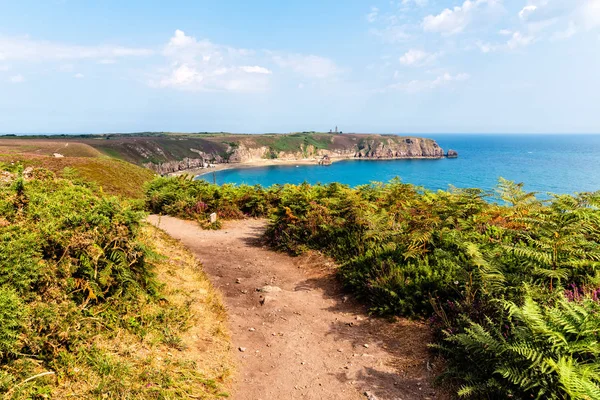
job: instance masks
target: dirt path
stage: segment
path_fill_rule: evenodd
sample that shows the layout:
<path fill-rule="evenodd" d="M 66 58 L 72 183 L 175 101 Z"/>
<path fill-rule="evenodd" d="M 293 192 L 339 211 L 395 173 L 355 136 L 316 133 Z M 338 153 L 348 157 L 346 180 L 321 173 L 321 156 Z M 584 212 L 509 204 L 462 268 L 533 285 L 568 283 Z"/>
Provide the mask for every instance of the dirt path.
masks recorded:
<path fill-rule="evenodd" d="M 193 222 L 167 217 L 151 216 L 150 221 L 184 244 L 197 255 L 214 285 L 223 292 L 229 315 L 234 351 L 238 360 L 238 370 L 233 387 L 233 399 L 263 400 L 272 399 L 339 399 L 350 400 L 366 398 L 384 400 L 438 399 L 440 395 L 429 385 L 433 375 L 426 347 L 428 332 L 424 325 L 403 320 L 394 322 L 366 316 L 364 308 L 343 294 L 333 276 L 332 265 L 318 255 L 295 257 L 269 250 L 260 240 L 267 222 L 261 220 L 248 220 L 229 222 L 220 231 L 204 231 Z M 272 292 L 260 292 L 256 289 L 268 286 L 275 287 Z"/>

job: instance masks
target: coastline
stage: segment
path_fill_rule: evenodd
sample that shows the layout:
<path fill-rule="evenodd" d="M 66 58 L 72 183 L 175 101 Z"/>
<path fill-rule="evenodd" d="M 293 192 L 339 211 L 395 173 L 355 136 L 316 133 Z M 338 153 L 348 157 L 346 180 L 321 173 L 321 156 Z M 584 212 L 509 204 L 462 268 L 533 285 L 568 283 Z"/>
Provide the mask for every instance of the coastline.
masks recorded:
<path fill-rule="evenodd" d="M 196 177 L 206 175 L 215 172 L 232 169 L 242 169 L 255 168 L 280 165 L 318 165 L 316 159 L 287 160 L 273 159 L 257 160 L 239 163 L 229 163 L 215 164 L 215 167 L 207 168 L 199 168 L 179 171 L 168 174 L 169 176 L 188 175 L 193 175 Z"/>
<path fill-rule="evenodd" d="M 215 164 L 215 167 L 209 168 L 199 168 L 179 171 L 167 174 L 168 176 L 191 175 L 195 178 L 215 172 L 233 169 L 244 169 L 266 167 L 270 166 L 309 165 L 318 165 L 319 159 L 311 158 L 309 159 L 300 159 L 296 160 L 288 159 L 267 159 L 255 160 L 239 163 L 231 163 Z M 382 158 L 371 158 L 341 157 L 330 158 L 331 163 L 350 160 L 365 161 L 378 161 L 401 160 L 426 159 L 441 159 L 446 157 L 404 157 Z"/>

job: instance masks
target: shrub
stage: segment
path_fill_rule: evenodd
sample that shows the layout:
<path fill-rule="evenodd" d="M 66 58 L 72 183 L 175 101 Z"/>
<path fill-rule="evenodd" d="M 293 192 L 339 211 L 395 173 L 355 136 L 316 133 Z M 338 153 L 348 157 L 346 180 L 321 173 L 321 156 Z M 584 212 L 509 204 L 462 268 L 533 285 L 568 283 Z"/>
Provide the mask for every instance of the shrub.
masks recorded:
<path fill-rule="evenodd" d="M 600 399 L 600 343 L 597 338 L 600 331 L 600 303 L 588 297 L 575 303 L 559 297 L 552 305 L 541 305 L 528 294 L 521 305 L 505 301 L 500 302 L 508 314 L 506 329 L 500 329 L 489 317 L 485 324 L 470 322 L 463 333 L 455 334 L 447 332 L 447 345 L 440 346 L 452 366 L 446 374 L 462 383 L 458 394 L 465 397 L 496 397 L 562 399 L 566 397 L 574 399 Z"/>
<path fill-rule="evenodd" d="M 266 216 L 270 210 L 278 201 L 277 193 L 280 188 L 276 187 L 267 190 L 257 185 L 252 187 L 245 185 L 240 186 L 228 185 L 218 186 L 202 180 L 193 180 L 187 176 L 180 176 L 175 178 L 157 177 L 145 186 L 146 198 L 146 207 L 150 212 L 175 216 L 188 219 L 193 219 L 205 222 L 209 219 L 210 214 L 215 213 L 222 219 L 239 219 L 249 216 L 253 217 Z"/>
<path fill-rule="evenodd" d="M 0 361 L 5 358 L 14 354 L 18 348 L 17 344 L 22 325 L 22 319 L 24 312 L 24 305 L 15 290 L 7 286 L 0 286 Z"/>
<path fill-rule="evenodd" d="M 600 292 L 600 192 L 554 196 L 541 200 L 523 190 L 523 185 L 500 179 L 496 195 L 476 189 L 455 189 L 433 192 L 394 180 L 386 184 L 375 183 L 354 189 L 337 183 L 326 185 L 288 185 L 268 189 L 226 185 L 219 187 L 203 182 L 159 178 L 147 188 L 148 206 L 152 211 L 203 219 L 212 211 L 229 218 L 270 215 L 271 221 L 266 234 L 272 245 L 296 255 L 310 249 L 320 251 L 334 258 L 340 265 L 339 274 L 346 287 L 369 305 L 372 312 L 381 315 L 400 315 L 429 320 L 437 341 L 436 349 L 447 358 L 448 369 L 443 377 L 456 386 L 458 395 L 475 398 L 561 398 L 586 399 L 599 398 L 600 366 L 597 361 L 600 330 L 600 317 L 597 299 Z"/>
<path fill-rule="evenodd" d="M 40 368 L 51 370 L 57 369 L 56 361 L 60 354 L 82 348 L 88 340 L 109 326 L 119 326 L 119 319 L 107 320 L 102 317 L 118 310 L 124 311 L 138 301 L 158 301 L 157 283 L 147 259 L 151 254 L 138 238 L 140 222 L 144 215 L 117 198 L 105 196 L 83 182 L 60 179 L 42 170 L 24 171 L 19 167 L 11 181 L 0 183 L 0 368 L 0 393 L 8 390 L 11 385 L 39 372 Z M 7 393 L 5 397 L 33 397 L 48 390 L 43 382 L 32 391 Z"/>

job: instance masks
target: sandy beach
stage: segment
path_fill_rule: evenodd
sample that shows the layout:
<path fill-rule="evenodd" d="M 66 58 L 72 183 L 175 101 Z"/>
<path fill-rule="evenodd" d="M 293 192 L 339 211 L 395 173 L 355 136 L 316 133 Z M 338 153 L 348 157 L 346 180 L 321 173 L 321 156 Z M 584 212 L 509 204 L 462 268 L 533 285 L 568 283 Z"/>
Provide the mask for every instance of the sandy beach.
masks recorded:
<path fill-rule="evenodd" d="M 291 160 L 273 159 L 255 160 L 242 163 L 232 163 L 214 164 L 214 167 L 206 168 L 201 168 L 179 171 L 169 174 L 170 176 L 187 175 L 194 175 L 195 177 L 204 175 L 219 171 L 231 169 L 239 169 L 254 168 L 281 165 L 318 165 L 318 159 L 314 158 L 309 159 Z M 338 159 L 331 159 L 332 162 L 340 161 L 347 158 L 340 158 Z"/>

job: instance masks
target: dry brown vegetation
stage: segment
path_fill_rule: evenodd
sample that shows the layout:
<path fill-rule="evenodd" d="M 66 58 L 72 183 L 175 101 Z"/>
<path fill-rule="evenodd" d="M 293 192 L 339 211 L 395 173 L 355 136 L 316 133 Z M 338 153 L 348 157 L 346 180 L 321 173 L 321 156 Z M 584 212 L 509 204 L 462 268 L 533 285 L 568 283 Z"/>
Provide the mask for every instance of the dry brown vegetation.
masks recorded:
<path fill-rule="evenodd" d="M 72 177 L 76 176 L 86 181 L 95 183 L 109 194 L 133 198 L 139 198 L 143 197 L 142 185 L 152 179 L 153 175 L 151 171 L 117 159 L 106 156 L 91 146 L 83 143 L 68 141 L 56 141 L 39 139 L 0 139 L 0 161 L 7 164 L 14 163 L 20 163 L 26 166 L 39 167 L 48 169 L 60 176 L 66 173 Z M 53 157 L 54 152 L 65 156 L 61 158 Z"/>
<path fill-rule="evenodd" d="M 100 349 L 103 354 L 94 368 L 75 368 L 57 382 L 59 386 L 52 398 L 87 398 L 91 395 L 108 393 L 110 398 L 211 398 L 228 397 L 225 388 L 233 368 L 230 356 L 230 341 L 226 323 L 226 312 L 220 296 L 214 289 L 202 271 L 202 266 L 194 256 L 178 242 L 154 227 L 148 226 L 144 229 L 144 241 L 162 256 L 154 264 L 157 279 L 164 285 L 162 304 L 148 304 L 143 314 L 156 315 L 164 305 L 181 311 L 179 325 L 184 328 L 178 332 L 177 324 L 165 325 L 163 333 L 151 332 L 142 340 L 137 336 L 125 330 L 114 332 L 109 336 L 101 335 L 88 345 Z"/>
<path fill-rule="evenodd" d="M 55 152 L 66 157 L 99 157 L 103 154 L 92 146 L 83 143 L 63 140 L 62 141 L 38 139 L 0 139 L 0 154 L 26 154 L 52 156 Z"/>

